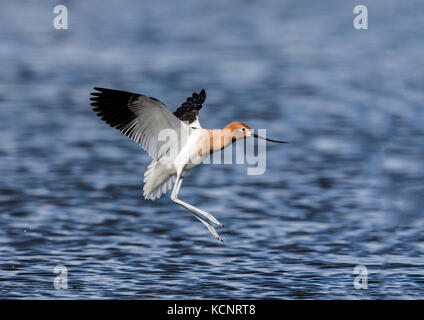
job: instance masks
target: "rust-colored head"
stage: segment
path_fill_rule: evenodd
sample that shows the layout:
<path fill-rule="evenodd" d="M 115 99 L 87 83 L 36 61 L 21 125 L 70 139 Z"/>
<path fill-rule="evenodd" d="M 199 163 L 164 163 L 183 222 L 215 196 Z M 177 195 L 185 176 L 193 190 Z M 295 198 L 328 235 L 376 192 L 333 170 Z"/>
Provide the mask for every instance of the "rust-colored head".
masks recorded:
<path fill-rule="evenodd" d="M 224 129 L 225 130 L 229 130 L 233 140 L 235 140 L 243 138 L 250 137 L 251 133 L 250 132 L 251 127 L 246 124 L 238 121 L 234 121 L 227 125 Z"/>
<path fill-rule="evenodd" d="M 252 137 L 278 143 L 286 143 L 288 142 L 271 139 L 264 137 L 258 135 L 252 132 L 251 128 L 246 124 L 238 121 L 234 121 L 228 125 L 224 128 L 224 132 L 225 130 L 229 136 L 230 134 L 233 142 L 234 141 L 243 138 Z"/>

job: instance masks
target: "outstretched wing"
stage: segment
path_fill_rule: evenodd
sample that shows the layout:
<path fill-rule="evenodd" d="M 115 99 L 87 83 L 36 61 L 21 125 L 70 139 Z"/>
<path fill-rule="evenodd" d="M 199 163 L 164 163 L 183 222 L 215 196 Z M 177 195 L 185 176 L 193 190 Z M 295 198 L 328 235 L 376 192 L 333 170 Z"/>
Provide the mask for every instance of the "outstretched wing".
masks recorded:
<path fill-rule="evenodd" d="M 167 141 L 168 144 L 184 145 L 183 140 L 187 135 L 183 132 L 188 131 L 189 127 L 172 114 L 170 110 L 161 102 L 154 98 L 139 94 L 117 90 L 115 90 L 95 87 L 96 92 L 91 93 L 91 98 L 93 109 L 99 117 L 111 126 L 116 128 L 124 134 L 141 145 L 153 159 L 158 159 L 164 152 L 160 148 L 165 142 L 158 139 L 162 130 L 167 129 L 173 129 L 175 133 L 174 138 L 178 141 Z"/>
<path fill-rule="evenodd" d="M 203 88 L 199 93 L 192 93 L 192 97 L 188 97 L 186 101 L 174 112 L 174 115 L 182 121 L 186 122 L 192 127 L 201 128 L 198 118 L 199 111 L 202 107 L 202 105 L 205 101 L 206 97 L 206 93 Z"/>

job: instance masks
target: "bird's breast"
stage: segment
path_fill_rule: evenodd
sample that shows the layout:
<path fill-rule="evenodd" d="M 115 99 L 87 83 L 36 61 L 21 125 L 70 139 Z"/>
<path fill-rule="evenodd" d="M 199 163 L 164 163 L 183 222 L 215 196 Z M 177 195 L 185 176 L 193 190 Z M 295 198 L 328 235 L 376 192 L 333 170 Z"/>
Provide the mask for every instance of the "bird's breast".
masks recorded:
<path fill-rule="evenodd" d="M 206 136 L 203 129 L 196 129 L 191 133 L 186 142 L 182 147 L 175 160 L 175 164 L 178 169 L 184 170 L 188 170 L 196 166 L 202 162 L 208 155 L 208 149 L 205 149 L 204 141 L 206 140 Z"/>

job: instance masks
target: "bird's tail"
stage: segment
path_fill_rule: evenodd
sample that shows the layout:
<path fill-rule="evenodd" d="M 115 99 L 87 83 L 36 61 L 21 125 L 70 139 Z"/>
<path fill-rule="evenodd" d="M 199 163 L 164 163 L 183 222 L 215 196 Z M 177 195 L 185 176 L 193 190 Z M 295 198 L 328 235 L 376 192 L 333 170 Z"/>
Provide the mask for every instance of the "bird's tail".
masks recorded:
<path fill-rule="evenodd" d="M 162 194 L 166 193 L 170 189 L 172 188 L 175 182 L 176 176 L 174 175 L 170 176 L 167 171 L 162 164 L 158 160 L 154 160 L 148 167 L 144 175 L 143 195 L 145 199 L 155 200 L 160 198 Z"/>

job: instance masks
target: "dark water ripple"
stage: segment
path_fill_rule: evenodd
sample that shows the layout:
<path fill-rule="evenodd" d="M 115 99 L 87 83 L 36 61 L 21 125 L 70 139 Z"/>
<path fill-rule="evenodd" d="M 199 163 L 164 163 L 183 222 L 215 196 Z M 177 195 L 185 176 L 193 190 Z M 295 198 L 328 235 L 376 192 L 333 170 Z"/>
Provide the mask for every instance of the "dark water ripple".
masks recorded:
<path fill-rule="evenodd" d="M 213 298 L 386 299 L 423 298 L 424 130 L 423 23 L 423 2 L 362 1 L 369 9 L 370 30 L 356 31 L 352 27 L 354 1 L 271 1 L 201 2 L 191 1 L 154 3 L 134 0 L 122 2 L 89 1 L 65 2 L 68 7 L 70 30 L 60 32 L 52 28 L 52 4 L 30 1 L 25 8 L 11 1 L 0 4 L 0 108 L 0 298 Z M 190 214 L 171 204 L 167 196 L 155 203 L 141 199 L 141 178 L 149 160 L 139 147 L 99 121 L 88 106 L 88 94 L 92 86 L 112 87 L 141 92 L 160 98 L 173 109 L 193 91 L 205 87 L 209 97 L 200 117 L 204 127 L 222 127 L 234 118 L 257 128 L 267 128 L 269 136 L 290 140 L 289 146 L 268 145 L 266 174 L 248 177 L 245 166 L 219 165 L 197 167 L 185 180 L 180 197 L 215 214 L 226 225 L 219 232 L 226 242 L 220 245 Z M 368 266 L 368 290 L 356 290 L 353 285 L 355 265 Z M 68 290 L 54 290 L 54 266 L 65 265 L 68 269 Z"/>

